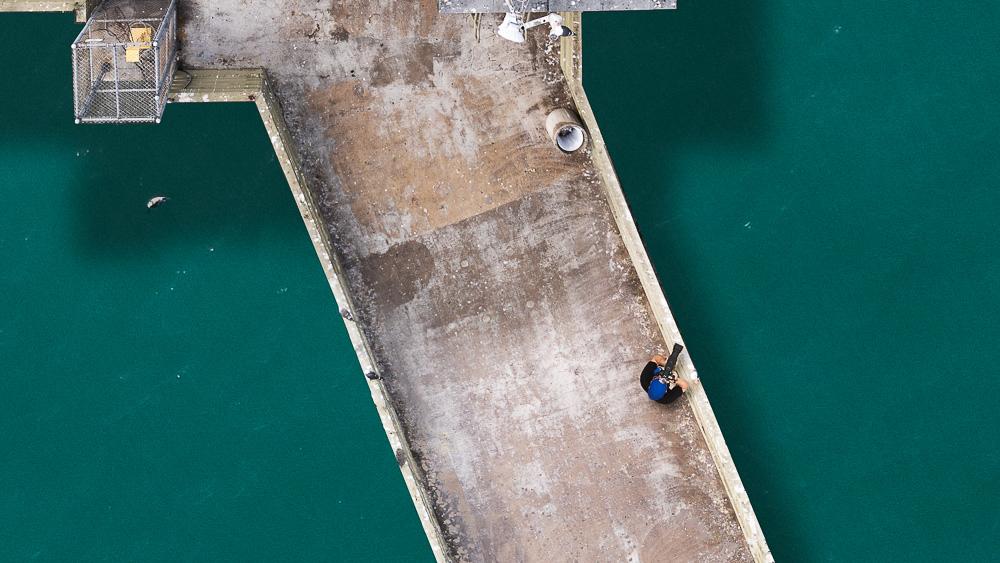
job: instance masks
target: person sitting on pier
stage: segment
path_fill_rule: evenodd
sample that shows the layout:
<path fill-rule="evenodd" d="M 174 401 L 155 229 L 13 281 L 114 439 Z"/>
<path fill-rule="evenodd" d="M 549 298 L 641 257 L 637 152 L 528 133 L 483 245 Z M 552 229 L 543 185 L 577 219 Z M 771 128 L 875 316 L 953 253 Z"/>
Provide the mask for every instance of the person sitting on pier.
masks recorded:
<path fill-rule="evenodd" d="M 644 368 L 640 376 L 640 383 L 644 391 L 646 391 L 650 399 L 663 404 L 671 403 L 681 396 L 688 388 L 688 382 L 674 374 L 673 370 L 679 350 L 680 345 L 676 345 L 669 361 L 659 354 L 653 356 Z M 671 382 L 675 384 L 671 387 Z"/>

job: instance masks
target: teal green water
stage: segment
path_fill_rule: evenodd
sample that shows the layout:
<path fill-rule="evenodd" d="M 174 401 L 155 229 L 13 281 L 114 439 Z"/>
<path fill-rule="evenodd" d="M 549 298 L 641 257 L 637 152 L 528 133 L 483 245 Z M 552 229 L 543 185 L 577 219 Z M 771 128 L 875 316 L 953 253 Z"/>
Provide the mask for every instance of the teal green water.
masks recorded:
<path fill-rule="evenodd" d="M 998 216 L 1000 205 L 1000 40 L 997 4 L 979 0 L 950 5 L 921 1 L 903 3 L 725 0 L 705 3 L 682 0 L 676 13 L 586 14 L 584 81 L 636 218 L 777 561 L 995 561 L 1000 544 L 1000 382 L 995 365 L 1000 335 L 1000 258 Z"/>
<path fill-rule="evenodd" d="M 0 561 L 237 561 L 432 560 L 431 553 L 370 397 L 333 298 L 253 104 L 173 105 L 160 126 L 74 126 L 69 45 L 79 30 L 71 15 L 0 15 L 0 72 L 4 78 L 0 109 Z M 157 194 L 172 200 L 147 214 L 145 200 Z"/>

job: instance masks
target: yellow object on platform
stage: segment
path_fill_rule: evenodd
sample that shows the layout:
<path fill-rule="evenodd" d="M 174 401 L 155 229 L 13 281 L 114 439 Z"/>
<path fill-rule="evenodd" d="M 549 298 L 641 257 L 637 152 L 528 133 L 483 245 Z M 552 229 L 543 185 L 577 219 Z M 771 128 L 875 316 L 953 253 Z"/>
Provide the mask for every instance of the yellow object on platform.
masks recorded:
<path fill-rule="evenodd" d="M 142 27 L 132 27 L 129 29 L 130 37 L 132 43 L 126 46 L 126 62 L 138 62 L 140 57 L 140 51 L 151 48 L 152 27 L 148 26 Z"/>

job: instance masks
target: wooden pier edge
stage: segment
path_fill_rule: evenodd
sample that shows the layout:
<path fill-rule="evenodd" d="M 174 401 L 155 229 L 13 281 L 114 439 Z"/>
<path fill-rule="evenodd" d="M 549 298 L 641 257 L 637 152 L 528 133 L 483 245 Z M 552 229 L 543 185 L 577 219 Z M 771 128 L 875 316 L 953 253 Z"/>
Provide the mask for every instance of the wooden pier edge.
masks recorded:
<path fill-rule="evenodd" d="M 308 186 L 278 100 L 263 69 L 224 70 L 199 70 L 179 71 L 175 76 L 168 100 L 174 102 L 254 102 L 257 108 L 336 300 L 339 309 L 350 311 L 349 318 L 341 313 L 355 351 L 364 374 L 380 373 L 369 342 L 354 319 L 360 318 L 360 313 L 355 306 L 347 286 L 345 277 L 317 205 Z M 422 481 L 417 474 L 417 466 L 382 379 L 366 379 L 376 408 L 431 548 L 437 561 L 447 561 L 447 545 Z"/>
<path fill-rule="evenodd" d="M 23 13 L 48 12 L 52 13 L 67 12 L 75 12 L 75 23 L 85 23 L 99 4 L 99 0 L 0 0 L 0 12 L 19 12 Z"/>
<path fill-rule="evenodd" d="M 563 26 L 570 26 L 576 36 L 560 38 L 560 65 L 567 81 L 577 110 L 590 135 L 593 162 L 602 177 L 607 199 L 620 234 L 639 277 L 661 333 L 669 349 L 673 343 L 684 343 L 634 220 L 583 86 L 582 77 L 582 47 L 581 12 L 562 12 Z M 706 441 L 754 559 L 758 563 L 774 563 L 773 558 L 704 389 L 704 383 L 698 383 L 686 394 L 696 420 Z M 681 376 L 690 381 L 697 373 L 689 354 L 682 354 L 676 369 Z"/>

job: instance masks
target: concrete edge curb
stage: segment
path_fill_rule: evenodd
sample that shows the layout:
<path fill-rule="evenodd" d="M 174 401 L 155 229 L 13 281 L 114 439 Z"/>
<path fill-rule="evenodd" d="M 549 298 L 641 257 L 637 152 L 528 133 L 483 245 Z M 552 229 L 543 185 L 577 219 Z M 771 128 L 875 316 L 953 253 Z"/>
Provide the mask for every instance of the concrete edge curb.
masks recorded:
<path fill-rule="evenodd" d="M 99 0 L 0 0 L 0 12 L 17 13 L 47 13 L 75 12 L 75 23 L 81 24 L 86 23 L 92 13 L 96 8 Z"/>
<path fill-rule="evenodd" d="M 349 291 L 342 268 L 337 258 L 325 224 L 303 174 L 291 135 L 284 120 L 279 101 L 263 68 L 232 71 L 181 71 L 176 75 L 169 99 L 173 102 L 214 102 L 239 101 L 255 103 L 331 288 L 339 309 L 349 311 L 351 319 L 343 318 L 363 374 L 379 373 L 372 350 L 361 328 L 354 319 L 361 318 Z M 372 397 L 391 447 L 397 458 L 401 472 L 436 560 L 440 562 L 447 561 L 447 545 L 427 494 L 417 472 L 412 452 L 408 444 L 386 388 L 382 380 L 366 378 Z"/>
<path fill-rule="evenodd" d="M 577 35 L 560 39 L 560 65 L 568 83 L 578 112 L 590 135 L 593 160 L 603 179 L 608 203 L 621 236 L 642 284 L 646 296 L 668 348 L 674 343 L 684 343 L 634 220 L 583 86 L 582 77 L 582 47 L 581 12 L 562 12 L 563 25 L 569 26 Z M 740 478 L 705 391 L 703 383 L 699 383 L 687 394 L 692 410 L 712 455 L 729 498 L 755 561 L 759 563 L 773 563 L 773 559 L 745 489 Z M 681 376 L 690 381 L 697 373 L 689 354 L 682 354 L 677 369 Z"/>

